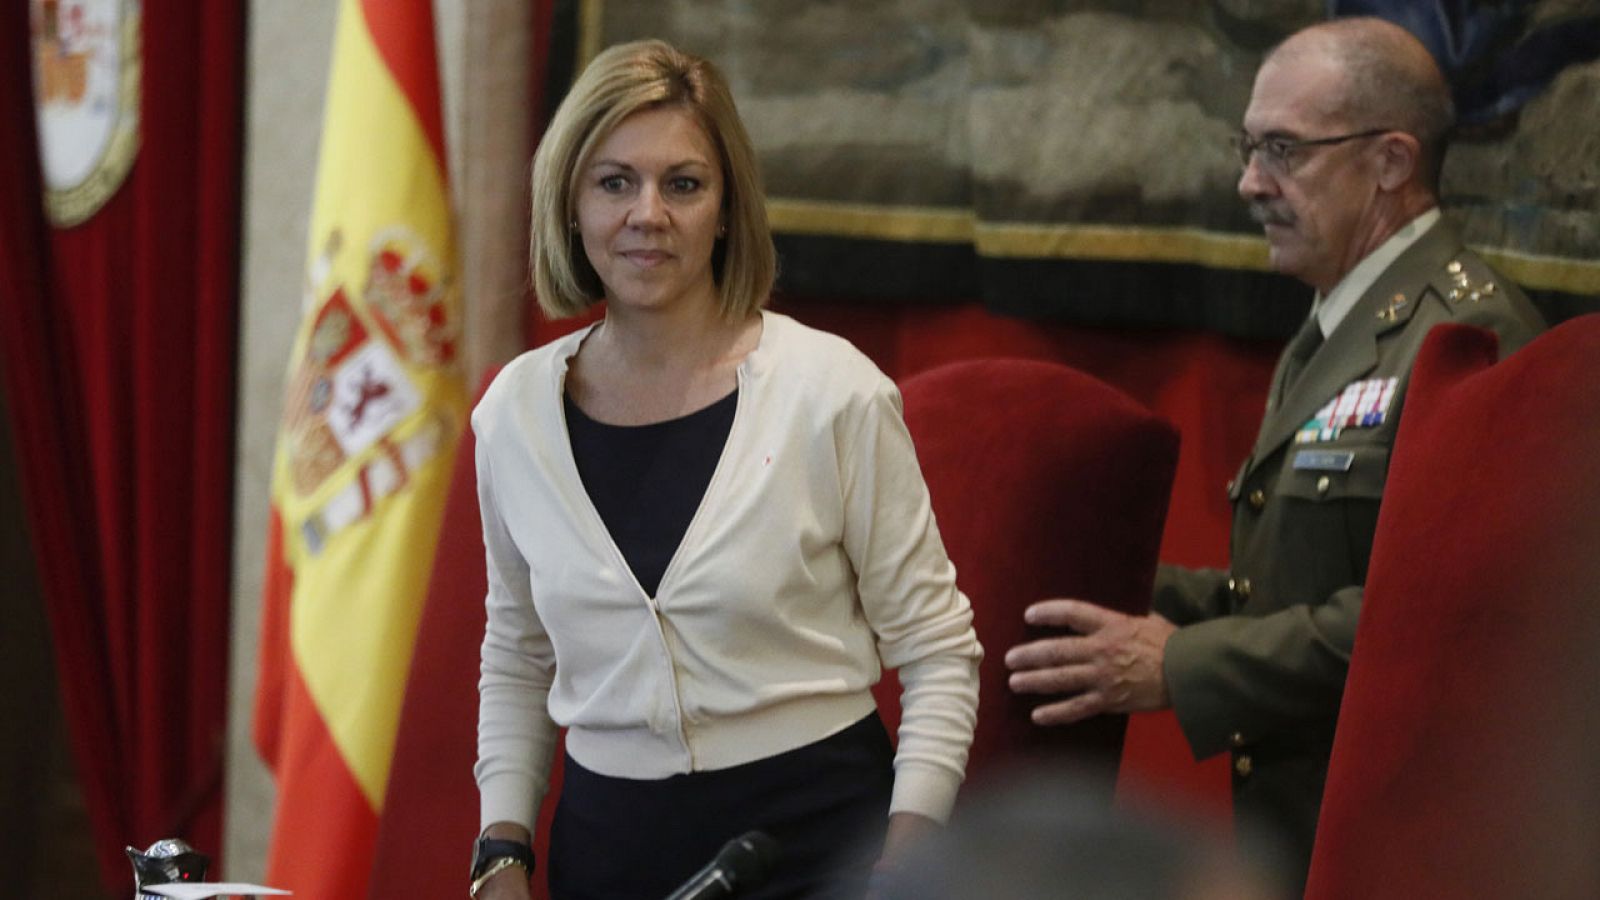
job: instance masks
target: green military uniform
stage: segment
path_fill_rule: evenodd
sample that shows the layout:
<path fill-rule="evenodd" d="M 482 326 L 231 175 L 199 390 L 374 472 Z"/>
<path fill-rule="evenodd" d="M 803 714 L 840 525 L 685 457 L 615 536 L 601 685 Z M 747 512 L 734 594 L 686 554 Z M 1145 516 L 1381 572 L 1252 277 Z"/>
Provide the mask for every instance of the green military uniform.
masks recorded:
<path fill-rule="evenodd" d="M 1295 341 L 1280 359 L 1258 439 L 1227 490 L 1234 509 L 1230 572 L 1161 567 L 1153 608 L 1181 626 L 1165 647 L 1165 676 L 1177 717 L 1197 759 L 1232 750 L 1235 812 L 1281 835 L 1306 872 L 1387 469 L 1411 368 L 1425 334 L 1438 322 L 1483 326 L 1498 334 L 1502 356 L 1518 348 L 1544 327 L 1541 318 L 1522 293 L 1464 247 L 1454 231 L 1441 221 L 1422 235 L 1385 270 L 1302 366 L 1292 360 Z M 1349 399 L 1347 411 L 1327 409 L 1336 397 Z M 1285 390 L 1286 368 L 1300 370 Z"/>

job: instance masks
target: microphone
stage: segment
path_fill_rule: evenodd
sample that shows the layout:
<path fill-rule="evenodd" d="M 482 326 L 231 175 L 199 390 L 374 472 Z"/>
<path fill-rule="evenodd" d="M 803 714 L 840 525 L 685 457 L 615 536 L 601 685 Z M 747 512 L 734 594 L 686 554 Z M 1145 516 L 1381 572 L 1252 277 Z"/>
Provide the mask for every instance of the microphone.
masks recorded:
<path fill-rule="evenodd" d="M 752 830 L 726 843 L 713 860 L 672 893 L 666 900 L 716 900 L 734 897 L 741 893 L 764 883 L 779 854 L 776 842 L 760 830 Z"/>

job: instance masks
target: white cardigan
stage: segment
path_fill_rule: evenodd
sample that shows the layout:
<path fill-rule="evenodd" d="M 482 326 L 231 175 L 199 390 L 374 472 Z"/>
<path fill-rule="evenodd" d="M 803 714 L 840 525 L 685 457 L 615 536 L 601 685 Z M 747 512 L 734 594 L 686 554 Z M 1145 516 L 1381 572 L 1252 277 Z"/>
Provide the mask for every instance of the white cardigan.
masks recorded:
<path fill-rule="evenodd" d="M 875 709 L 870 691 L 883 665 L 899 669 L 904 689 L 891 809 L 947 819 L 963 773 L 976 718 L 978 646 L 968 600 L 956 588 L 893 384 L 849 342 L 766 311 L 758 345 L 739 367 L 736 415 L 715 473 L 653 599 L 640 588 L 583 488 L 570 448 L 562 402 L 567 367 L 590 328 L 525 353 L 503 368 L 474 412 L 477 474 L 488 566 L 487 627 L 482 647 L 477 775 L 483 825 L 508 820 L 530 828 L 547 786 L 557 724 L 568 727 L 567 750 L 581 765 L 605 775 L 641 779 L 734 766 L 794 749 L 840 731 Z"/>

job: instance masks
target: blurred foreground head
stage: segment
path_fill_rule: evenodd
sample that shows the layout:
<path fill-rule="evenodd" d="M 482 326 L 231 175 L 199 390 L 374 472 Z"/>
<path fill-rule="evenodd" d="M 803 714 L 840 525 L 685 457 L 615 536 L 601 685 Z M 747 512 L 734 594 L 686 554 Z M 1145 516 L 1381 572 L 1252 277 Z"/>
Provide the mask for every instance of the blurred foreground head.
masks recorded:
<path fill-rule="evenodd" d="M 879 900 L 951 900 L 1002 896 L 1012 900 L 1284 900 L 1290 895 L 1271 851 L 1252 837 L 1202 831 L 1196 821 L 1158 811 L 1113 809 L 1111 782 L 1083 774 L 1029 773 L 973 795 L 973 801 L 958 808 L 950 826 L 915 849 L 881 887 Z"/>

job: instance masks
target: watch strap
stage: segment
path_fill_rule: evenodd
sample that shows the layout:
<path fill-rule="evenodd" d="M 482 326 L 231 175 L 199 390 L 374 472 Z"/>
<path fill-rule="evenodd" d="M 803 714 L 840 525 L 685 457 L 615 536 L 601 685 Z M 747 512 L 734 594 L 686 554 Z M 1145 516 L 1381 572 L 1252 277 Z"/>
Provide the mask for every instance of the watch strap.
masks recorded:
<path fill-rule="evenodd" d="M 483 878 L 490 866 L 503 859 L 510 859 L 513 863 L 521 866 L 531 875 L 535 868 L 535 856 L 531 847 L 522 841 L 492 838 L 484 836 L 475 841 L 470 877 L 475 882 Z"/>

